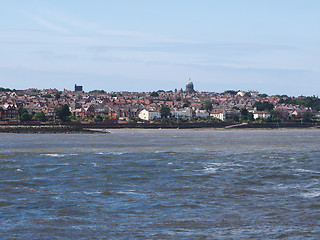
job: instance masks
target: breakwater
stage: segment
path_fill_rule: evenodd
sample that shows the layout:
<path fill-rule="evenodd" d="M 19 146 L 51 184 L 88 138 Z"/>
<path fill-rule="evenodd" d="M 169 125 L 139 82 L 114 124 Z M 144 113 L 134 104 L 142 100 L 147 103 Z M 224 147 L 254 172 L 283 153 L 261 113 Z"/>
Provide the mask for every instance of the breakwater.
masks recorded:
<path fill-rule="evenodd" d="M 0 126 L 0 133 L 50 133 L 87 133 L 91 132 L 85 129 L 84 129 L 80 126 L 68 126 L 64 125 L 60 126 L 56 126 L 46 125 L 42 126 L 22 125 L 10 125 L 2 126 L 4 125 Z"/>

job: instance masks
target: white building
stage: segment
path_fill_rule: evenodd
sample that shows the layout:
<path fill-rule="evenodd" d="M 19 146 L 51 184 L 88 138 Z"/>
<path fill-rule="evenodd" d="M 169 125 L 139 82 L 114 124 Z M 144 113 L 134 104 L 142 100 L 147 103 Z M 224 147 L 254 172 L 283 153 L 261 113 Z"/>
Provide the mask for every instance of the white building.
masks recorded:
<path fill-rule="evenodd" d="M 161 118 L 161 116 L 160 112 L 143 109 L 139 114 L 138 117 L 143 120 L 147 120 L 148 121 L 153 120 L 157 118 Z"/>
<path fill-rule="evenodd" d="M 176 118 L 180 117 L 183 118 L 191 118 L 192 116 L 192 110 L 189 108 L 185 108 L 181 109 L 175 109 L 171 111 L 172 116 L 174 116 Z"/>
<path fill-rule="evenodd" d="M 249 91 L 252 97 L 256 97 L 260 94 L 259 93 L 258 91 L 251 91 L 253 90 Z"/>
<path fill-rule="evenodd" d="M 211 111 L 210 116 L 210 117 L 219 119 L 223 121 L 226 119 L 225 114 L 226 113 L 222 110 L 215 109 Z"/>
<path fill-rule="evenodd" d="M 199 118 L 206 118 L 210 116 L 209 112 L 205 110 L 195 110 L 195 116 Z"/>
<path fill-rule="evenodd" d="M 225 121 L 227 119 L 231 119 L 237 116 L 238 117 L 240 117 L 240 111 L 238 110 L 229 110 L 217 109 L 213 109 L 210 113 L 210 117 L 220 119 L 220 120 Z"/>
<path fill-rule="evenodd" d="M 259 119 L 271 117 L 271 114 L 264 111 L 254 111 L 253 113 L 253 117 L 254 119 L 258 119 L 259 117 Z"/>
<path fill-rule="evenodd" d="M 242 97 L 244 96 L 246 92 L 242 91 L 238 91 L 237 94 L 238 95 Z"/>

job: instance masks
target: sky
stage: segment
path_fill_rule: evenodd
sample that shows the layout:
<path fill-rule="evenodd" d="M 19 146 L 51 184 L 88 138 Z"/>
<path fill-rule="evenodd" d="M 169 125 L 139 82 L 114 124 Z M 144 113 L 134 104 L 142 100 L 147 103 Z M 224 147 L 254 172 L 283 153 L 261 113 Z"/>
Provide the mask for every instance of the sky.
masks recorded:
<path fill-rule="evenodd" d="M 98 89 L 108 91 L 144 91 L 171 90 L 184 88 L 190 77 L 197 91 L 222 92 L 226 90 L 254 90 L 271 95 L 284 94 L 291 96 L 318 96 L 320 91 L 320 0 L 201 0 L 197 1 L 191 0 L 118 0 L 18 0 L 12 1 L 0 0 L 0 87 L 20 89 L 34 88 L 43 89 L 52 88 L 73 90 L 75 84 L 82 85 L 85 91 Z"/>

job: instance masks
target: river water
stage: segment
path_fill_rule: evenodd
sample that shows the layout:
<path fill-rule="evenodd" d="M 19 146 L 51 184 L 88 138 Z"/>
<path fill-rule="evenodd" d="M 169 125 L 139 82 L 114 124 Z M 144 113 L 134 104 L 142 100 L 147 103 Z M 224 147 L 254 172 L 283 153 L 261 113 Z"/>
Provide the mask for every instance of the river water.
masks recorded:
<path fill-rule="evenodd" d="M 320 233 L 320 130 L 141 130 L 113 130 L 108 134 L 0 134 L 0 239 L 179 239 L 319 239 Z"/>

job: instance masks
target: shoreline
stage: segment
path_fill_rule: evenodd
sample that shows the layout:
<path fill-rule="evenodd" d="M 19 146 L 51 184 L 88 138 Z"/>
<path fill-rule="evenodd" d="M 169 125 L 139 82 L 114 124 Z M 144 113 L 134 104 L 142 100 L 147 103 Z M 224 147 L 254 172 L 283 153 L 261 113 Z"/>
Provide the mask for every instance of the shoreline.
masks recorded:
<path fill-rule="evenodd" d="M 68 134 L 81 133 L 92 134 L 94 133 L 105 134 L 115 130 L 126 130 L 130 129 L 143 130 L 204 130 L 221 130 L 225 131 L 232 130 L 272 130 L 287 129 L 316 130 L 320 130 L 320 125 L 313 123 L 248 123 L 244 124 L 234 123 L 186 123 L 152 124 L 148 123 L 149 124 L 74 124 L 66 123 L 58 125 L 48 124 L 33 124 L 0 124 L 0 133 L 30 133 L 39 134 L 43 133 L 56 134 Z"/>

